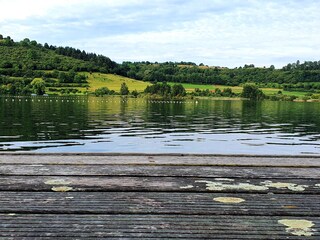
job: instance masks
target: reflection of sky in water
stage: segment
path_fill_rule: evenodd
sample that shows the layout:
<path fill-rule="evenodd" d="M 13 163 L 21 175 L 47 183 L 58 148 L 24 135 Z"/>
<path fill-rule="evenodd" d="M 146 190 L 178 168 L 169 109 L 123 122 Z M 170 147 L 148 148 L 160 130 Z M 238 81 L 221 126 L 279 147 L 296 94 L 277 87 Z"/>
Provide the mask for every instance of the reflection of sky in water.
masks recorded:
<path fill-rule="evenodd" d="M 112 134 L 95 136 L 101 139 L 90 139 L 90 137 L 86 140 L 73 140 L 45 142 L 12 142 L 2 147 L 10 150 L 34 150 L 38 149 L 37 152 L 121 152 L 136 153 L 142 152 L 147 153 L 189 153 L 242 154 L 317 154 L 320 150 L 320 143 L 310 143 L 310 141 L 293 137 L 289 139 L 278 138 L 270 134 L 266 134 L 257 136 L 244 133 L 224 134 L 210 134 L 194 133 L 186 135 L 170 134 L 164 134 L 160 136 L 156 136 L 152 137 L 147 135 L 129 136 L 122 136 L 121 134 L 113 133 Z"/>
<path fill-rule="evenodd" d="M 69 100 L 69 105 L 61 105 L 61 99 L 54 98 L 45 102 L 41 99 L 36 101 L 37 107 L 29 101 L 27 105 L 10 102 L 11 106 L 1 105 L 8 110 L 2 113 L 0 121 L 0 150 L 5 151 L 67 152 L 109 152 L 148 153 L 183 153 L 228 154 L 254 154 L 267 155 L 320 154 L 320 119 L 316 116 L 320 116 L 319 103 L 294 103 L 266 102 L 251 106 L 250 103 L 239 101 L 205 101 L 182 103 L 147 103 L 143 100 L 137 100 L 131 99 L 122 101 L 94 98 Z M 12 115 L 7 118 L 8 113 Z"/>

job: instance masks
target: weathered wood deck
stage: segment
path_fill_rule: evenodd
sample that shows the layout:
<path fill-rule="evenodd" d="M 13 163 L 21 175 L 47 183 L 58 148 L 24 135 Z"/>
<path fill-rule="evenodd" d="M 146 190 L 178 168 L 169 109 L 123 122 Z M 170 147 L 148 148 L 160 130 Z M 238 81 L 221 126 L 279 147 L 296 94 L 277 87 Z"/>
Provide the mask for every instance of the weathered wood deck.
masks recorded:
<path fill-rule="evenodd" d="M 312 157 L 267 157 L 229 156 L 127 155 L 67 155 L 1 154 L 0 159 L 0 239 L 93 239 L 97 238 L 120 239 L 254 239 L 320 239 L 320 158 Z"/>

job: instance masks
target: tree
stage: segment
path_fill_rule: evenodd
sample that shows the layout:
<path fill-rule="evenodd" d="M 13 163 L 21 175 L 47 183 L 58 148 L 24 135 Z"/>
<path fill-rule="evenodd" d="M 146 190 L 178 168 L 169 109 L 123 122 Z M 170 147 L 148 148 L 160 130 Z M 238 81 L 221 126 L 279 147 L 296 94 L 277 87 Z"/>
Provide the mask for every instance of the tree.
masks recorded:
<path fill-rule="evenodd" d="M 0 65 L 2 68 L 13 68 L 13 64 L 12 63 L 8 61 L 5 61 L 1 64 Z"/>
<path fill-rule="evenodd" d="M 133 90 L 132 93 L 131 93 L 134 98 L 137 98 L 139 94 L 137 90 Z"/>
<path fill-rule="evenodd" d="M 129 94 L 129 90 L 128 87 L 124 81 L 121 85 L 120 90 L 120 95 L 128 95 Z"/>
<path fill-rule="evenodd" d="M 260 100 L 264 98 L 264 95 L 262 91 L 254 84 L 246 83 L 243 87 L 242 97 L 247 98 L 251 100 Z"/>
<path fill-rule="evenodd" d="M 182 97 L 186 95 L 186 91 L 184 87 L 180 84 L 175 84 L 174 86 L 173 84 L 172 91 L 172 95 L 175 96 L 182 96 Z"/>
<path fill-rule="evenodd" d="M 103 88 L 96 89 L 94 93 L 95 93 L 96 96 L 101 96 L 108 95 L 110 94 L 110 90 L 106 87 L 101 87 Z"/>
<path fill-rule="evenodd" d="M 7 46 L 13 46 L 14 45 L 14 41 L 12 40 L 10 36 L 7 36 L 4 40 L 4 45 Z"/>
<path fill-rule="evenodd" d="M 84 75 L 80 75 L 78 74 L 74 76 L 74 82 L 77 83 L 86 83 L 86 76 Z"/>
<path fill-rule="evenodd" d="M 225 88 L 222 92 L 222 96 L 227 97 L 232 97 L 234 95 L 231 88 Z"/>
<path fill-rule="evenodd" d="M 222 92 L 220 88 L 216 88 L 215 91 L 215 95 L 220 96 L 222 95 Z"/>
<path fill-rule="evenodd" d="M 33 46 L 37 46 L 38 42 L 37 44 L 37 41 L 33 40 L 31 42 L 30 40 L 30 45 Z"/>
<path fill-rule="evenodd" d="M 43 95 L 45 92 L 45 82 L 40 78 L 35 78 L 31 83 L 32 88 L 34 93 L 38 95 Z"/>
<path fill-rule="evenodd" d="M 171 86 L 166 83 L 157 83 L 146 87 L 146 89 L 144 91 L 145 93 L 150 94 L 156 94 L 162 96 L 169 96 L 171 93 Z"/>
<path fill-rule="evenodd" d="M 20 41 L 20 45 L 24 47 L 26 47 L 30 45 L 30 39 L 28 38 L 23 39 L 25 40 Z"/>

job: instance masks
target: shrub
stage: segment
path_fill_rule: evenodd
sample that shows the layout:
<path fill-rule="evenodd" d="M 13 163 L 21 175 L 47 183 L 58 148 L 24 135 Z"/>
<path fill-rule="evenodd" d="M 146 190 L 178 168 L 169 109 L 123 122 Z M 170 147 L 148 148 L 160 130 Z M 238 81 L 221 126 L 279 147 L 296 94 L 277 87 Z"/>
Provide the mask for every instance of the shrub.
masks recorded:
<path fill-rule="evenodd" d="M 110 90 L 106 87 L 101 87 L 103 88 L 96 89 L 94 93 L 97 97 L 98 96 L 110 95 Z"/>
<path fill-rule="evenodd" d="M 243 87 L 242 97 L 247 98 L 251 100 L 261 100 L 265 97 L 262 91 L 254 84 L 245 84 Z"/>

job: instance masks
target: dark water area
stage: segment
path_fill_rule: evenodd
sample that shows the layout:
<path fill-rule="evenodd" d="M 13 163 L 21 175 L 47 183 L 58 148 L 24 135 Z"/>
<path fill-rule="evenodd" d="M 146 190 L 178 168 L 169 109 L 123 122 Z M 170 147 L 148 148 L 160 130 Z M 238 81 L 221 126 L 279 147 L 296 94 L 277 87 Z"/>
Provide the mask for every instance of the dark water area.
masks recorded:
<path fill-rule="evenodd" d="M 320 103 L 270 102 L 271 101 L 256 102 L 233 100 L 204 100 L 168 101 L 150 101 L 143 99 L 135 99 L 115 97 L 105 98 L 83 97 L 0 97 L 0 151 L 23 151 L 60 153 L 65 152 L 145 153 L 188 153 L 221 154 L 294 155 L 320 155 Z"/>

